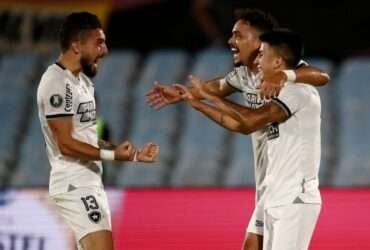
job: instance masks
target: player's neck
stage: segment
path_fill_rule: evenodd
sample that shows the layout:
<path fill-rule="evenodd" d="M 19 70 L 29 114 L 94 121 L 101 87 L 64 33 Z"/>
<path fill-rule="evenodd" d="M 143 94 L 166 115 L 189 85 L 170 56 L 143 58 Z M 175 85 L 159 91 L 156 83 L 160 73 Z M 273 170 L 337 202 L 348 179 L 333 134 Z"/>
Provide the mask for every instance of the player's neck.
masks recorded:
<path fill-rule="evenodd" d="M 71 54 L 67 52 L 62 54 L 61 54 L 58 59 L 58 62 L 71 72 L 74 76 L 78 77 L 79 73 L 81 72 L 81 68 L 80 61 L 75 55 L 71 55 Z"/>

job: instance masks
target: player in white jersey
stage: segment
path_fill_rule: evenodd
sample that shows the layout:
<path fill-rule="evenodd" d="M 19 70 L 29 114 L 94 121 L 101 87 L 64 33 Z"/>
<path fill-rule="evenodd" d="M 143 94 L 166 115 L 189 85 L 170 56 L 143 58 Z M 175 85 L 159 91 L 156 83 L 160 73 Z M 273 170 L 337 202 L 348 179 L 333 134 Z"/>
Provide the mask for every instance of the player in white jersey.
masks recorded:
<path fill-rule="evenodd" d="M 49 186 L 49 192 L 60 213 L 75 234 L 79 249 L 92 250 L 113 249 L 110 212 L 102 181 L 102 160 L 133 161 L 154 162 L 159 152 L 159 146 L 153 143 L 146 144 L 141 148 L 136 150 L 130 142 L 126 141 L 117 146 L 109 145 L 110 149 L 102 147 L 109 144 L 105 142 L 98 142 L 96 127 L 96 109 L 94 95 L 94 86 L 90 79 L 97 74 L 98 60 L 106 55 L 108 51 L 106 46 L 104 33 L 99 20 L 95 15 L 85 12 L 71 13 L 63 23 L 60 33 L 60 43 L 62 52 L 57 62 L 49 67 L 43 75 L 38 88 L 37 99 L 39 114 L 42 130 L 46 144 L 48 158 L 51 166 Z"/>
<path fill-rule="evenodd" d="M 202 81 L 193 77 L 192 82 L 202 96 L 215 104 L 217 107 L 206 104 L 195 98 L 189 90 L 184 85 L 175 85 L 184 93 L 183 97 L 194 108 L 201 112 L 220 125 L 231 130 L 245 134 L 263 130 L 266 135 L 266 150 L 262 153 L 266 161 L 264 173 L 260 175 L 260 196 L 257 202 L 259 209 L 255 210 L 260 214 L 254 216 L 259 217 L 263 226 L 263 250 L 307 250 L 321 207 L 321 199 L 319 189 L 318 175 L 320 159 L 320 141 L 321 105 L 318 91 L 312 86 L 299 83 L 294 84 L 287 82 L 277 98 L 272 99 L 260 108 L 235 108 L 230 101 L 225 101 L 202 90 Z M 299 36 L 286 30 L 280 30 L 263 34 L 260 38 L 262 42 L 259 56 L 257 60 L 264 77 L 281 70 L 288 70 L 294 68 L 300 58 L 303 51 L 303 44 Z"/>
<path fill-rule="evenodd" d="M 264 103 L 265 97 L 277 96 L 287 78 L 293 82 L 303 82 L 317 86 L 325 85 L 329 80 L 329 75 L 319 69 L 309 66 L 304 66 L 288 71 L 279 71 L 262 79 L 258 75 L 257 65 L 254 63 L 261 43 L 259 36 L 263 33 L 271 30 L 276 27 L 276 21 L 269 15 L 260 10 L 254 9 L 241 9 L 236 12 L 236 20 L 232 32 L 232 36 L 229 40 L 229 44 L 232 50 L 235 69 L 226 76 L 207 81 L 204 86 L 204 91 L 213 95 L 220 97 L 225 97 L 237 91 L 241 92 L 244 97 L 246 106 L 252 108 L 260 108 Z M 265 155 L 267 138 L 265 131 L 262 130 L 251 133 L 253 146 L 256 181 L 256 208 L 247 230 L 243 245 L 243 249 L 254 250 L 262 249 L 263 220 L 262 216 L 256 216 L 262 214 L 257 204 L 262 192 L 262 178 L 265 174 L 266 159 Z M 181 94 L 177 89 L 170 85 L 157 84 L 147 95 L 147 100 L 150 105 L 155 108 L 159 108 L 182 101 Z M 197 88 L 188 88 L 196 98 L 202 98 Z M 230 103 L 234 108 L 244 108 L 241 105 Z"/>

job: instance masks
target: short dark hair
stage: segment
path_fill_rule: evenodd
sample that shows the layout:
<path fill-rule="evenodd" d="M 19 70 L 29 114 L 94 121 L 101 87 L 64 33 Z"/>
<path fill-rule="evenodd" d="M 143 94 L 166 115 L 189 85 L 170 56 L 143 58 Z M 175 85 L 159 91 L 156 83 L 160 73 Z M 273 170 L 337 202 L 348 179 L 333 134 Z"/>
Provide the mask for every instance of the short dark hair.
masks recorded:
<path fill-rule="evenodd" d="M 62 24 L 59 35 L 60 37 L 60 46 L 63 52 L 67 50 L 70 46 L 73 41 L 78 39 L 78 36 L 81 35 L 81 32 L 92 29 L 102 28 L 101 22 L 99 20 L 97 16 L 91 13 L 87 12 L 75 12 L 68 15 Z"/>
<path fill-rule="evenodd" d="M 304 53 L 304 46 L 303 41 L 300 35 L 289 30 L 285 29 L 274 30 L 260 35 L 260 40 L 268 44 L 274 48 L 279 55 L 281 55 L 289 68 L 295 68 L 299 62 L 302 58 Z"/>
<path fill-rule="evenodd" d="M 272 30 L 278 28 L 278 23 L 276 19 L 269 13 L 263 11 L 259 9 L 251 8 L 246 8 L 242 9 L 239 9 L 235 10 L 235 19 L 238 20 L 243 20 L 247 22 L 253 27 L 262 33 L 264 33 Z"/>

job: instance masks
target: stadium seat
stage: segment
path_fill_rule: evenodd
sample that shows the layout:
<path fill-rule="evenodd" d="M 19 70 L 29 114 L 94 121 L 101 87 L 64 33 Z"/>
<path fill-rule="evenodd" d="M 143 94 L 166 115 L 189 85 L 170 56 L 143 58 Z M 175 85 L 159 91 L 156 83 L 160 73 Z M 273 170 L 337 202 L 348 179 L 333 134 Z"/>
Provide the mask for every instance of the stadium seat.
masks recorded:
<path fill-rule="evenodd" d="M 206 118 L 205 116 L 190 108 L 191 107 L 185 107 L 186 121 L 180 144 L 181 151 L 179 157 L 176 167 L 171 175 L 171 185 L 176 186 L 215 186 L 219 184 L 223 171 L 222 159 L 225 157 L 225 153 L 228 146 L 224 142 L 227 135 L 227 131 Z M 199 53 L 194 60 L 194 65 L 190 73 L 203 79 L 210 79 L 225 75 L 232 67 L 230 54 L 227 50 L 217 49 L 209 49 Z"/>
<path fill-rule="evenodd" d="M 35 79 L 33 78 L 38 69 L 39 61 L 39 55 L 35 53 L 21 53 L 17 54 L 4 55 L 0 67 L 0 88 L 2 89 L 0 93 L 0 118 L 2 122 L 2 128 L 0 131 L 0 137 L 2 138 L 0 141 L 0 160 L 11 161 L 15 160 L 14 155 L 17 145 L 17 139 L 22 130 L 24 123 L 28 116 L 27 109 L 30 99 L 33 94 L 32 89 Z"/>
<path fill-rule="evenodd" d="M 36 110 L 32 117 L 31 124 L 29 129 L 26 134 L 24 142 L 20 151 L 20 158 L 16 170 L 12 179 L 12 185 L 19 187 L 30 187 L 47 186 L 49 179 L 50 166 L 47 158 L 45 144 L 43 136 L 41 130 L 39 119 Z"/>
<path fill-rule="evenodd" d="M 370 86 L 369 82 L 370 76 L 370 58 L 351 58 L 344 62 L 339 73 L 337 84 L 338 92 L 337 103 L 340 113 L 338 123 L 339 139 L 338 164 L 333 182 L 336 186 L 370 186 L 370 133 L 368 133 L 370 126 L 370 118 L 369 114 L 370 98 L 369 100 Z"/>
<path fill-rule="evenodd" d="M 173 149 L 171 141 L 174 136 L 176 125 L 177 110 L 175 106 L 170 106 L 158 111 L 153 110 L 145 101 L 145 93 L 149 91 L 153 86 L 154 81 L 158 80 L 163 83 L 173 83 L 179 81 L 183 76 L 188 58 L 185 52 L 176 50 L 161 50 L 152 53 L 145 61 L 143 69 L 132 93 L 134 98 L 134 109 L 132 117 L 133 125 L 130 140 L 138 147 L 148 142 L 154 142 L 160 145 L 161 151 L 159 158 L 155 164 L 149 164 L 135 163 L 121 168 L 117 180 L 118 186 L 159 186 L 164 185 L 166 173 L 170 167 L 169 165 L 173 156 Z"/>
<path fill-rule="evenodd" d="M 97 115 L 104 119 L 111 131 L 112 139 L 116 143 L 122 140 L 124 123 L 125 118 L 128 116 L 127 111 L 127 103 L 125 102 L 130 93 L 130 81 L 135 71 L 140 56 L 136 52 L 130 51 L 112 51 L 109 55 L 100 62 L 98 74 L 93 81 L 95 85 L 95 92 L 97 99 Z"/>
<path fill-rule="evenodd" d="M 336 101 L 337 101 L 334 96 L 336 85 L 333 78 L 328 85 L 321 87 L 317 88 L 319 92 L 321 100 L 321 119 L 322 117 L 321 124 L 321 162 L 319 175 L 320 179 L 320 185 L 326 186 L 330 184 L 331 180 L 331 176 L 332 166 L 335 164 L 337 147 L 336 124 L 336 116 L 337 110 L 335 109 Z M 333 77 L 333 70 L 334 66 L 332 62 L 326 59 L 322 58 L 310 58 L 307 62 L 311 65 L 319 68 L 329 73 Z"/>

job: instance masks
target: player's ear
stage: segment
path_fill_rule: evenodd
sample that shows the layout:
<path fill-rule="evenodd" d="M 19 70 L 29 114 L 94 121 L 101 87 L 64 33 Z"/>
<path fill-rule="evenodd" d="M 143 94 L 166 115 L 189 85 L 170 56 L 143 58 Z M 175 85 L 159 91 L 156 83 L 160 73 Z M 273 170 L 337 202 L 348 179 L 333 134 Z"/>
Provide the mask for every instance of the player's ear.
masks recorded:
<path fill-rule="evenodd" d="M 74 53 L 75 55 L 76 53 L 76 55 L 80 53 L 80 49 L 79 42 L 77 41 L 75 41 L 71 43 L 71 48 Z"/>
<path fill-rule="evenodd" d="M 275 57 L 273 61 L 274 65 L 274 68 L 280 68 L 281 66 L 284 62 L 283 58 L 280 56 L 276 57 Z"/>

